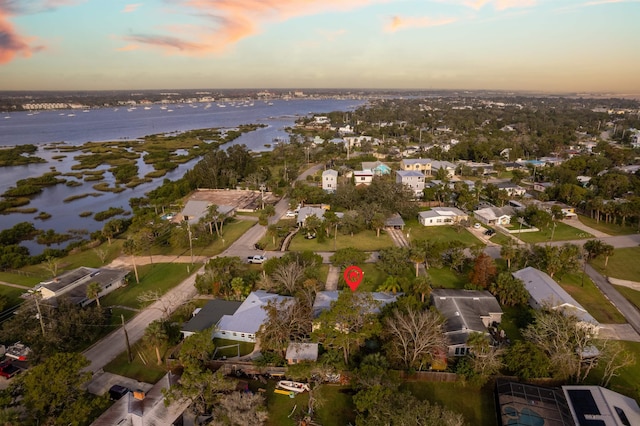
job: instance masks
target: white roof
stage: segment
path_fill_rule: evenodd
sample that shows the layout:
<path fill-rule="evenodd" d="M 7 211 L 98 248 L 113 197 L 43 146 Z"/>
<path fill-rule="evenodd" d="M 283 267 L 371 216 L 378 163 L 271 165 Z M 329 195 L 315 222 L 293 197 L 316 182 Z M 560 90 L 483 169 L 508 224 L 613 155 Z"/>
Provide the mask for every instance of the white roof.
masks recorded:
<path fill-rule="evenodd" d="M 268 293 L 263 290 L 258 290 L 249 294 L 249 295 L 236 311 L 233 315 L 224 315 L 220 320 L 217 328 L 221 331 L 236 332 L 252 334 L 256 333 L 267 317 L 267 313 L 263 308 L 271 300 L 278 302 L 294 300 L 293 298 L 272 293 Z"/>
<path fill-rule="evenodd" d="M 488 220 L 495 220 L 501 217 L 513 217 L 514 213 L 513 209 L 506 207 L 499 208 L 495 207 L 488 207 L 483 209 L 475 210 L 474 213 L 475 217 L 479 216 Z"/>
<path fill-rule="evenodd" d="M 606 426 L 640 425 L 640 408 L 635 400 L 618 393 L 599 386 L 589 386 L 573 385 L 571 386 L 562 386 L 562 390 L 567 400 L 572 415 L 576 424 L 582 424 L 580 420 L 588 419 L 594 422 L 593 424 L 598 424 Z M 624 415 L 624 421 L 621 419 Z"/>
<path fill-rule="evenodd" d="M 464 212 L 454 207 L 435 207 L 430 210 L 419 212 L 419 216 L 422 218 L 449 217 L 468 216 Z"/>
<path fill-rule="evenodd" d="M 597 325 L 599 324 L 588 312 L 555 281 L 547 274 L 539 270 L 532 267 L 528 267 L 512 273 L 514 277 L 522 280 L 527 290 L 533 299 L 540 305 L 547 303 L 553 308 L 560 308 L 567 309 L 570 313 L 575 315 L 580 321 L 587 322 Z"/>

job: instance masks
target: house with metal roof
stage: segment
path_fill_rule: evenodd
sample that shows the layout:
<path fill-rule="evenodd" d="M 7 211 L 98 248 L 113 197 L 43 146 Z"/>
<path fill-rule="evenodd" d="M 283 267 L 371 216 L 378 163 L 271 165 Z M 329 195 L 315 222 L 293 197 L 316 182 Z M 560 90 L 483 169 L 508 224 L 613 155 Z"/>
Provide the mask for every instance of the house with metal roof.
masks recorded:
<path fill-rule="evenodd" d="M 510 224 L 512 217 L 515 216 L 515 211 L 512 207 L 508 206 L 502 207 L 488 207 L 476 210 L 473 212 L 473 216 L 480 222 L 486 225 L 506 225 Z"/>
<path fill-rule="evenodd" d="M 454 289 L 434 289 L 430 295 L 432 304 L 445 318 L 445 335 L 448 341 L 448 356 L 465 356 L 470 350 L 466 344 L 470 334 L 475 333 L 480 333 L 490 336 L 489 327 L 500 323 L 503 312 L 496 298 L 487 291 Z"/>
<path fill-rule="evenodd" d="M 218 324 L 222 317 L 226 315 L 233 315 L 243 303 L 239 301 L 231 301 L 219 299 L 209 300 L 202 308 L 197 309 L 191 319 L 182 326 L 181 331 L 184 338 L 188 337 L 196 333 L 207 329 Z"/>
<path fill-rule="evenodd" d="M 186 221 L 192 225 L 196 224 L 204 217 L 208 214 L 208 209 L 213 204 L 209 201 L 203 200 L 188 200 L 183 209 L 179 214 L 174 217 L 174 222 L 181 223 L 179 222 Z M 235 215 L 236 209 L 234 206 L 226 205 L 217 205 L 217 210 L 220 215 L 229 216 Z"/>
<path fill-rule="evenodd" d="M 258 290 L 249 294 L 249 295 L 232 315 L 223 315 L 218 323 L 217 329 L 212 336 L 225 339 L 255 343 L 256 341 L 256 333 L 267 318 L 267 312 L 264 308 L 268 303 L 272 301 L 277 303 L 294 301 L 292 297 L 277 295 L 279 294 L 265 292 L 264 290 Z"/>
<path fill-rule="evenodd" d="M 430 210 L 418 212 L 418 221 L 424 226 L 434 226 L 451 225 L 459 223 L 463 221 L 468 221 L 469 217 L 468 215 L 459 209 L 454 207 L 434 207 Z"/>
<path fill-rule="evenodd" d="M 129 271 L 121 269 L 98 268 L 80 267 L 70 271 L 66 272 L 49 281 L 45 281 L 38 284 L 34 289 L 39 292 L 44 300 L 54 300 L 61 297 L 67 298 L 76 304 L 85 306 L 93 302 L 94 299 L 87 297 L 87 289 L 90 284 L 95 282 L 100 285 L 101 290 L 98 294 L 99 298 L 123 286 L 125 282 L 125 278 Z"/>
<path fill-rule="evenodd" d="M 293 342 L 289 342 L 286 352 L 285 358 L 289 365 L 296 364 L 303 362 L 313 362 L 317 361 L 318 357 L 318 343 L 309 343 Z"/>
<path fill-rule="evenodd" d="M 404 170 L 396 171 L 396 182 L 402 184 L 407 187 L 413 192 L 415 197 L 419 198 L 422 197 L 425 186 L 425 178 L 424 174 L 420 171 L 409 170 L 409 171 Z"/>
<path fill-rule="evenodd" d="M 522 281 L 530 295 L 529 301 L 529 305 L 535 309 L 539 309 L 545 306 L 554 309 L 560 309 L 567 313 L 575 315 L 581 323 L 593 327 L 596 332 L 599 328 L 599 323 L 572 297 L 555 281 L 546 273 L 532 267 L 527 267 L 511 274 Z"/>

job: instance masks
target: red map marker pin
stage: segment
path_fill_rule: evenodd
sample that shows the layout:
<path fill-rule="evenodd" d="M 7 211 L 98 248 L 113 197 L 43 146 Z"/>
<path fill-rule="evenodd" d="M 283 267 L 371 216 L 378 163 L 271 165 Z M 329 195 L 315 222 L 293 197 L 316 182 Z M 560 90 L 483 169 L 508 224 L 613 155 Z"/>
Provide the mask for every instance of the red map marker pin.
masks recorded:
<path fill-rule="evenodd" d="M 364 273 L 360 267 L 352 265 L 346 268 L 344 272 L 343 276 L 347 285 L 351 288 L 352 292 L 355 291 L 363 279 Z"/>

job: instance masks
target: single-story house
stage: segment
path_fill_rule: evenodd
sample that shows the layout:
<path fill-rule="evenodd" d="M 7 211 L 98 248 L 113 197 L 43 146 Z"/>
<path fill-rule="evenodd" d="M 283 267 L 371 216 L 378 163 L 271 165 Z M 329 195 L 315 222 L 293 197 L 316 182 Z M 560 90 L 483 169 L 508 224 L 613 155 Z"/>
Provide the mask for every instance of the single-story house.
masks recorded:
<path fill-rule="evenodd" d="M 553 183 L 549 182 L 535 182 L 533 185 L 533 190 L 539 192 L 545 192 L 547 188 L 549 188 L 553 186 Z"/>
<path fill-rule="evenodd" d="M 459 209 L 454 207 L 433 207 L 431 210 L 419 212 L 418 217 L 420 223 L 424 226 L 430 226 L 453 225 L 469 219 L 468 215 Z"/>
<path fill-rule="evenodd" d="M 196 224 L 204 217 L 208 214 L 208 210 L 212 203 L 204 200 L 188 200 L 183 209 L 179 214 L 174 217 L 173 222 L 179 223 L 186 221 L 192 225 Z M 220 215 L 231 217 L 235 215 L 237 209 L 233 206 L 227 205 L 218 205 L 217 210 Z"/>
<path fill-rule="evenodd" d="M 503 182 L 496 184 L 497 188 L 506 192 L 510 197 L 517 196 L 521 196 L 526 193 L 526 189 L 514 183 L 510 182 Z"/>
<path fill-rule="evenodd" d="M 99 298 L 121 287 L 125 284 L 125 278 L 129 271 L 121 269 L 98 268 L 80 267 L 70 271 L 66 272 L 49 281 L 45 281 L 38 284 L 34 289 L 40 292 L 43 300 L 54 300 L 63 296 L 69 299 L 74 303 L 82 306 L 86 306 L 94 301 L 94 299 L 87 297 L 87 289 L 90 283 L 99 283 L 101 290 L 98 295 Z"/>
<path fill-rule="evenodd" d="M 308 361 L 313 362 L 317 361 L 318 357 L 318 343 L 311 343 L 289 342 L 286 352 L 285 358 L 288 364 L 290 365 Z"/>
<path fill-rule="evenodd" d="M 497 300 L 487 291 L 452 289 L 434 289 L 430 296 L 433 305 L 443 316 L 446 320 L 444 329 L 448 342 L 448 356 L 464 356 L 469 352 L 469 348 L 466 344 L 470 334 L 476 332 L 491 336 L 487 328 L 501 322 L 502 310 Z"/>
<path fill-rule="evenodd" d="M 223 315 L 218 323 L 217 329 L 214 331 L 213 337 L 246 342 L 256 342 L 256 334 L 267 317 L 267 312 L 264 308 L 270 300 L 277 303 L 291 301 L 293 298 L 263 291 L 264 290 L 258 290 L 249 294 L 249 295 L 232 315 Z"/>
<path fill-rule="evenodd" d="M 575 207 L 573 207 L 563 203 L 555 201 L 551 201 L 547 202 L 543 202 L 539 204 L 541 208 L 548 212 L 552 211 L 553 206 L 558 206 L 563 214 L 565 219 L 572 219 L 577 218 L 577 214 L 575 212 Z"/>
<path fill-rule="evenodd" d="M 230 301 L 219 299 L 209 300 L 202 308 L 197 308 L 191 319 L 182 326 L 181 331 L 184 338 L 188 337 L 196 333 L 207 329 L 218 324 L 221 319 L 224 315 L 232 315 L 238 310 L 242 303 L 238 301 Z"/>
<path fill-rule="evenodd" d="M 496 207 L 488 207 L 477 210 L 473 212 L 474 217 L 479 221 L 487 225 L 506 225 L 510 224 L 512 217 L 515 216 L 515 212 L 513 208 L 509 206 L 505 206 L 500 208 Z"/>
<path fill-rule="evenodd" d="M 306 206 L 299 209 L 297 217 L 296 222 L 298 226 L 304 226 L 306 219 L 310 216 L 315 216 L 322 221 L 324 220 L 324 214 L 329 208 L 320 207 Z M 336 216 L 341 219 L 345 214 L 341 212 L 336 212 Z"/>
<path fill-rule="evenodd" d="M 563 385 L 562 390 L 567 400 L 571 414 L 576 425 L 592 425 L 617 426 L 640 425 L 640 407 L 636 400 L 605 388 L 599 386 Z"/>
<path fill-rule="evenodd" d="M 556 282 L 546 273 L 532 267 L 527 267 L 512 273 L 513 276 L 523 281 L 526 288 L 530 295 L 529 301 L 529 305 L 535 309 L 539 309 L 545 305 L 553 309 L 560 309 L 577 317 L 579 321 L 585 325 L 593 328 L 597 332 L 599 328 L 599 323 L 572 297 Z"/>

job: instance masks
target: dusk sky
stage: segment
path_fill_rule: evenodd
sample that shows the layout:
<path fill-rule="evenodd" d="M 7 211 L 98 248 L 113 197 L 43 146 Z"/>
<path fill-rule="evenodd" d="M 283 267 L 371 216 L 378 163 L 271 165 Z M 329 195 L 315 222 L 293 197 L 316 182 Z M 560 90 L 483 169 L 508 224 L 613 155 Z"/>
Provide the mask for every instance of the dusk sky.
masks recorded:
<path fill-rule="evenodd" d="M 577 92 L 640 93 L 640 0 L 133 0 L 0 0 L 0 90 L 55 90 L 209 88 L 375 88 L 402 89 L 485 89 Z"/>

